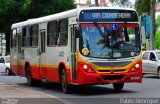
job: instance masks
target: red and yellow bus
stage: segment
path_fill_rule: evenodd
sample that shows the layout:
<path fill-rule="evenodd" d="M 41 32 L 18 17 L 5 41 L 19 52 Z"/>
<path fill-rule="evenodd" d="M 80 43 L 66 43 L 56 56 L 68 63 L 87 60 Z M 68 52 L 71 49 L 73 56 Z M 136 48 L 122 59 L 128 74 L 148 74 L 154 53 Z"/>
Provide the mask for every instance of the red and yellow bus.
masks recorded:
<path fill-rule="evenodd" d="M 26 77 L 28 85 L 35 85 L 38 81 L 47 82 L 52 82 L 61 83 L 63 92 L 65 93 L 69 92 L 71 85 L 83 85 L 106 84 L 113 84 L 114 90 L 123 90 L 124 83 L 133 82 L 142 83 L 142 68 L 141 45 L 141 38 L 139 28 L 139 22 L 138 17 L 136 11 L 132 9 L 97 7 L 92 8 L 85 8 L 81 9 L 79 8 L 72 10 L 39 18 L 29 20 L 13 24 L 11 28 L 12 29 L 11 40 L 11 69 L 13 73 L 17 75 Z"/>

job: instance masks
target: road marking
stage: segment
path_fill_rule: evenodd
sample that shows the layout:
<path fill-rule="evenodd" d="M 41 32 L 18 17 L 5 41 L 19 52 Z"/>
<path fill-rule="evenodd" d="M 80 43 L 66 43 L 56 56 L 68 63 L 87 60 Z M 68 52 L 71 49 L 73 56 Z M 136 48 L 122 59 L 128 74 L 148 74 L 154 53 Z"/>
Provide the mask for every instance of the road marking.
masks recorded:
<path fill-rule="evenodd" d="M 73 103 L 68 101 L 61 98 L 59 98 L 55 96 L 48 94 L 44 92 L 40 92 L 39 90 L 39 93 L 46 95 L 52 98 L 55 98 L 60 101 L 64 103 L 65 104 L 73 104 Z"/>
<path fill-rule="evenodd" d="M 40 93 L 48 96 L 52 98 L 59 98 L 55 96 L 46 93 L 48 93 L 40 92 L 40 91 L 38 91 Z M 36 90 L 37 91 L 37 90 Z"/>

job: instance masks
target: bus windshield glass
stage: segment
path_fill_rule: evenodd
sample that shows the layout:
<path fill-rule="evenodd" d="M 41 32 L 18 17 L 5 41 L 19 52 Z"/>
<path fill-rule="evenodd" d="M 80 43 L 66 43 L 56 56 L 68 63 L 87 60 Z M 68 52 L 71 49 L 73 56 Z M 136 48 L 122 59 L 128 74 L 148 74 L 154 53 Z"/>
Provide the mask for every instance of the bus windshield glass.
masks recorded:
<path fill-rule="evenodd" d="M 140 54 L 140 42 L 139 25 L 135 23 L 133 24 L 129 23 L 108 23 L 104 24 L 95 22 L 93 23 L 81 23 L 80 25 L 81 29 L 80 44 L 80 50 L 81 54 L 87 57 L 98 58 L 108 59 L 112 59 L 125 58 L 132 57 L 136 56 Z"/>

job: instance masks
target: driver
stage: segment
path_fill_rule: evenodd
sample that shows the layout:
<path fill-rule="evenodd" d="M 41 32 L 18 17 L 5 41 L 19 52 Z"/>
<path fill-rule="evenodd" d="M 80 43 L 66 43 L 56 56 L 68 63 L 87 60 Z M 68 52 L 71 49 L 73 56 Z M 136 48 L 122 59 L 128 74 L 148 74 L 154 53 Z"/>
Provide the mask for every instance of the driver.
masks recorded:
<path fill-rule="evenodd" d="M 122 32 L 119 31 L 121 30 L 116 30 L 116 32 L 115 30 L 113 34 L 115 35 L 115 39 L 117 43 L 121 41 L 124 41 L 124 38 L 122 37 L 124 37 L 122 33 Z"/>
<path fill-rule="evenodd" d="M 113 47 L 118 47 L 122 41 L 123 43 L 124 41 L 124 36 L 120 30 L 121 29 L 113 31 Z"/>

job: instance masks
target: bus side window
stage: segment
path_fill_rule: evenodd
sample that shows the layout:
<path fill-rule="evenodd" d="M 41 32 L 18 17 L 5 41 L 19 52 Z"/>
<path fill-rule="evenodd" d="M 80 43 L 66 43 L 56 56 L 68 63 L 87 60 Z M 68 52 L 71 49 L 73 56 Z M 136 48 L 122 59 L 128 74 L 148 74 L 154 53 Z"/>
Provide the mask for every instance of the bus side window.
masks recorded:
<path fill-rule="evenodd" d="M 51 21 L 48 23 L 48 27 L 47 30 L 48 28 L 47 41 L 47 45 L 50 46 L 56 46 L 57 44 L 57 21 Z"/>
<path fill-rule="evenodd" d="M 16 29 L 13 29 L 12 31 L 11 44 L 11 48 L 16 48 L 17 43 L 16 42 L 17 38 L 16 40 L 17 34 L 17 33 Z"/>
<path fill-rule="evenodd" d="M 68 19 L 62 19 L 64 20 L 60 20 L 58 24 L 58 34 L 57 45 L 60 46 L 67 46 L 68 42 Z"/>

